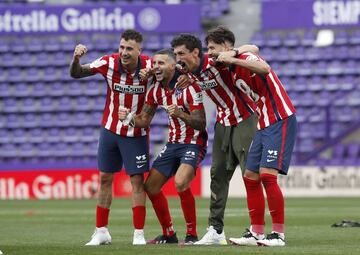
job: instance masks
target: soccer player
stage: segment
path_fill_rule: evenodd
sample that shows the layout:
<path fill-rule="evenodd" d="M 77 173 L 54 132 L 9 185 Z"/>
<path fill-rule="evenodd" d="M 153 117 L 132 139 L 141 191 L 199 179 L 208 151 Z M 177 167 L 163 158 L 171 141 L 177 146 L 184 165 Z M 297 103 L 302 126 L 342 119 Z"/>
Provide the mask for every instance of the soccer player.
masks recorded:
<path fill-rule="evenodd" d="M 144 174 L 149 169 L 148 148 L 148 129 L 129 126 L 118 119 L 118 111 L 120 107 L 126 107 L 133 113 L 140 113 L 145 99 L 146 92 L 151 80 L 139 80 L 139 70 L 151 67 L 151 59 L 147 56 L 141 55 L 141 44 L 143 39 L 141 34 L 134 30 L 127 30 L 122 33 L 118 53 L 103 56 L 89 64 L 80 65 L 80 58 L 88 51 L 85 46 L 80 44 L 76 46 L 70 69 L 71 77 L 80 78 L 89 76 L 99 73 L 104 77 L 107 84 L 107 98 L 102 120 L 98 150 L 98 167 L 100 171 L 100 187 L 96 209 L 96 228 L 91 240 L 85 245 L 98 245 L 111 243 L 111 237 L 108 230 L 108 221 L 112 197 L 112 185 L 115 172 L 119 172 L 124 165 L 126 174 L 130 176 L 132 188 L 132 205 L 134 230 L 133 245 L 146 244 L 143 231 L 146 211 L 145 205 Z"/>
<path fill-rule="evenodd" d="M 284 211 L 284 198 L 277 181 L 278 174 L 287 175 L 296 136 L 297 124 L 295 115 L 296 111 L 281 82 L 274 71 L 269 67 L 265 61 L 256 54 L 247 52 L 239 55 L 234 51 L 229 51 L 219 55 L 217 60 L 225 64 L 235 66 L 232 71 L 236 86 L 250 96 L 257 103 L 259 117 L 258 128 L 249 152 L 246 165 L 246 170 L 243 178 L 247 193 L 247 201 L 249 214 L 251 221 L 251 228 L 247 229 L 241 238 L 229 238 L 232 244 L 243 245 L 285 246 Z M 230 30 L 220 27 L 209 33 L 208 42 L 208 47 L 223 52 L 227 49 L 219 47 L 219 41 L 225 40 L 234 34 Z M 272 221 L 272 232 L 265 237 L 264 230 L 265 200 L 262 187 L 264 187 L 267 197 L 267 202 Z"/>
<path fill-rule="evenodd" d="M 145 128 L 149 126 L 157 107 L 160 106 L 167 111 L 169 118 L 169 138 L 167 143 L 154 162 L 145 183 L 145 189 L 151 201 L 156 214 L 163 230 L 163 234 L 148 242 L 153 244 L 170 243 L 177 243 L 178 239 L 174 230 L 172 223 L 167 200 L 161 190 L 163 185 L 173 176 L 175 176 L 175 184 L 181 201 L 181 205 L 186 223 L 187 231 L 186 230 L 185 244 L 192 244 L 197 241 L 196 220 L 195 200 L 190 188 L 191 181 L 195 176 L 196 170 L 198 165 L 204 157 L 206 152 L 207 142 L 206 122 L 205 113 L 202 101 L 202 92 L 200 87 L 195 83 L 190 84 L 183 89 L 178 89 L 175 85 L 176 80 L 174 79 L 176 63 L 174 53 L 170 50 L 162 50 L 154 54 L 154 64 L 156 81 L 149 89 L 146 96 L 146 101 L 141 113 L 133 117 L 127 113 L 130 111 L 126 109 L 120 109 L 119 114 L 119 118 L 125 121 L 130 119 L 132 126 Z"/>
<path fill-rule="evenodd" d="M 206 233 L 203 238 L 195 243 L 197 245 L 227 244 L 224 231 L 224 213 L 228 196 L 229 184 L 238 163 L 244 172 L 247 153 L 254 135 L 256 131 L 257 117 L 255 113 L 256 107 L 252 100 L 242 91 L 234 85 L 231 71 L 229 67 L 218 65 L 206 54 L 202 54 L 202 45 L 200 40 L 195 36 L 188 34 L 181 34 L 173 39 L 171 43 L 176 55 L 177 62 L 181 65 L 184 72 L 191 72 L 197 78 L 202 89 L 216 105 L 217 113 L 213 146 L 211 173 L 211 196 L 210 205 L 209 226 Z M 249 45 L 238 48 L 239 52 L 254 51 L 258 51 L 257 47 Z"/>

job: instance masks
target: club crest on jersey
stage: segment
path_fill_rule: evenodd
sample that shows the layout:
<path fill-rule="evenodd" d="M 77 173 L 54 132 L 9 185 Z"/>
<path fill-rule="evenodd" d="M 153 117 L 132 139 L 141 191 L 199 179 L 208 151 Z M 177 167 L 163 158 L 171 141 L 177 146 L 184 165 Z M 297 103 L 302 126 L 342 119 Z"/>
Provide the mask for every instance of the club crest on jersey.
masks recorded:
<path fill-rule="evenodd" d="M 183 90 L 183 89 L 176 88 L 175 91 L 175 95 L 177 99 L 180 99 L 181 98 L 183 93 L 182 94 Z"/>
<path fill-rule="evenodd" d="M 131 94 L 141 94 L 145 93 L 145 89 L 144 86 L 132 85 L 128 85 L 124 84 L 114 83 L 114 90 L 115 90 L 122 93 Z"/>

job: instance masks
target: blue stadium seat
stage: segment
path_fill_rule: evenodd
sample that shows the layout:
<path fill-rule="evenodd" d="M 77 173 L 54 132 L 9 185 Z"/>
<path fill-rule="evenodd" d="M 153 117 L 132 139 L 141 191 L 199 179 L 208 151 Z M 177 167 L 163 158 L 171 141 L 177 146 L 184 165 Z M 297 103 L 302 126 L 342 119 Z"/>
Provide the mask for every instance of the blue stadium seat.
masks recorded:
<path fill-rule="evenodd" d="M 311 30 L 307 30 L 305 31 L 300 43 L 303 46 L 313 46 L 313 45 L 316 40 L 316 32 Z"/>
<path fill-rule="evenodd" d="M 12 135 L 11 134 L 12 130 L 10 129 L 0 128 L 0 147 L 2 143 L 3 144 L 11 142 Z"/>
<path fill-rule="evenodd" d="M 251 39 L 251 43 L 257 45 L 259 47 L 261 47 L 265 46 L 265 37 L 263 33 L 264 32 L 259 31 L 259 32 L 254 33 Z"/>
<path fill-rule="evenodd" d="M 81 85 L 80 81 L 72 81 L 65 85 L 64 83 L 63 85 L 66 90 L 66 95 L 71 96 L 79 96 L 84 94 L 83 90 L 82 89 L 82 83 Z"/>
<path fill-rule="evenodd" d="M 32 52 L 42 52 L 44 49 L 44 45 L 43 41 L 39 38 L 36 37 L 32 37 L 28 42 L 26 46 L 27 47 L 27 51 Z"/>
<path fill-rule="evenodd" d="M 20 110 L 22 112 L 36 112 L 38 109 L 38 103 L 34 98 L 28 97 L 29 98 L 25 98 L 21 101 Z"/>
<path fill-rule="evenodd" d="M 75 126 L 79 127 L 86 126 L 90 124 L 90 114 L 85 112 L 76 112 L 73 117 L 72 120 L 72 124 Z"/>
<path fill-rule="evenodd" d="M 28 138 L 26 130 L 21 128 L 16 128 L 11 131 L 12 141 L 14 143 L 18 144 L 22 143 L 26 143 L 28 142 Z"/>
<path fill-rule="evenodd" d="M 32 87 L 33 87 L 32 96 L 39 97 L 47 96 L 48 92 L 48 89 L 45 83 L 41 82 L 37 82 L 35 83 L 34 83 Z"/>
<path fill-rule="evenodd" d="M 295 61 L 304 60 L 306 57 L 306 52 L 304 47 L 298 47 L 294 48 L 294 49 L 290 51 L 289 56 L 291 60 Z"/>
<path fill-rule="evenodd" d="M 28 140 L 31 143 L 41 143 L 46 141 L 46 133 L 44 129 L 38 128 L 33 128 L 29 130 L 28 135 L 29 135 Z"/>
<path fill-rule="evenodd" d="M 81 127 L 79 138 L 81 142 L 93 142 L 98 140 L 98 135 L 97 128 L 87 127 L 83 127 L 82 129 Z"/>
<path fill-rule="evenodd" d="M 336 32 L 335 35 L 334 41 L 334 45 L 343 45 L 348 44 L 349 39 L 347 38 L 349 37 L 347 32 L 343 30 L 340 30 Z"/>
<path fill-rule="evenodd" d="M 34 67 L 30 67 L 30 68 L 25 69 L 25 76 L 24 74 L 25 81 L 30 82 L 40 81 L 42 80 L 43 74 L 41 70 Z"/>
<path fill-rule="evenodd" d="M 308 81 L 308 85 L 309 83 L 308 89 L 311 91 L 319 91 L 325 88 L 325 83 L 322 77 L 320 76 L 311 76 L 310 80 L 309 78 Z"/>
<path fill-rule="evenodd" d="M 313 74 L 313 67 L 311 62 L 309 61 L 304 61 L 295 66 L 291 68 L 296 69 L 296 74 L 300 76 L 308 76 Z"/>
<path fill-rule="evenodd" d="M 77 88 L 79 89 L 80 93 L 83 93 L 88 96 L 97 96 L 102 94 L 102 85 L 97 83 L 93 81 L 89 81 L 91 82 L 85 82 L 87 83 L 83 84 L 76 83 Z M 84 87 L 84 92 L 82 92 L 82 87 Z"/>
<path fill-rule="evenodd" d="M 47 40 L 44 45 L 44 50 L 48 52 L 55 52 L 60 50 L 61 48 L 61 46 L 58 38 L 54 37 L 48 37 Z"/>
<path fill-rule="evenodd" d="M 75 99 L 74 106 L 75 106 L 74 109 L 78 110 L 87 111 L 92 109 L 93 108 L 94 100 L 93 100 L 89 97 L 84 96 L 80 96 Z"/>
<path fill-rule="evenodd" d="M 70 111 L 74 109 L 73 102 L 73 100 L 69 97 L 61 97 L 60 99 L 59 97 L 58 106 L 58 110 L 61 111 Z"/>
<path fill-rule="evenodd" d="M 280 34 L 274 32 L 272 33 L 268 33 L 266 36 L 266 45 L 272 47 L 278 47 L 282 45 L 282 38 Z"/>
<path fill-rule="evenodd" d="M 352 31 L 352 32 L 349 39 L 349 44 L 355 45 L 359 45 L 360 43 L 360 30 L 356 30 Z"/>
<path fill-rule="evenodd" d="M 57 114 L 57 117 L 55 121 L 56 125 L 56 126 L 61 127 L 68 127 L 74 124 L 73 115 L 69 113 L 65 112 L 61 112 Z"/>
<path fill-rule="evenodd" d="M 12 82 L 16 83 L 18 82 L 22 82 L 23 80 L 22 70 L 19 68 L 11 68 L 10 70 L 9 68 L 7 79 L 8 82 Z"/>
<path fill-rule="evenodd" d="M 25 48 L 26 44 L 21 40 L 13 40 L 12 42 L 11 40 L 10 46 L 10 50 L 14 53 L 22 53 L 26 51 L 26 46 Z"/>
<path fill-rule="evenodd" d="M 41 112 L 51 112 L 55 110 L 56 108 L 56 104 L 55 106 L 56 101 L 53 98 L 49 97 L 42 97 L 41 99 L 40 97 L 40 101 L 39 110 Z"/>
<path fill-rule="evenodd" d="M 103 110 L 105 105 L 106 99 L 104 96 L 97 96 L 97 98 L 96 96 L 93 104 L 93 108 L 91 109 L 96 110 Z"/>
<path fill-rule="evenodd" d="M 43 79 L 42 80 L 47 82 L 58 81 L 60 79 L 60 75 L 59 70 L 53 67 L 46 67 L 44 70 L 43 77 L 42 75 Z"/>
<path fill-rule="evenodd" d="M 19 105 L 16 99 L 14 98 L 5 98 L 3 101 L 3 107 L 2 111 L 5 113 L 14 113 L 18 111 L 19 109 Z"/>
<path fill-rule="evenodd" d="M 79 140 L 79 131 L 78 129 L 73 127 L 68 127 L 70 128 L 65 128 L 62 137 L 62 141 L 71 143 L 80 141 Z"/>
<path fill-rule="evenodd" d="M 40 125 L 39 119 L 39 115 L 38 115 L 35 113 L 25 113 L 22 118 L 22 124 L 21 126 L 25 128 L 35 128 L 39 125 Z"/>
<path fill-rule="evenodd" d="M 7 40 L 1 40 L 0 43 L 0 53 L 4 53 L 9 52 L 10 49 L 9 44 Z"/>
<path fill-rule="evenodd" d="M 2 153 L 2 157 L 9 158 L 13 158 L 18 156 L 18 149 L 16 145 L 12 143 L 8 143 L 6 144 L 2 144 L 0 148 L 0 150 Z"/>
<path fill-rule="evenodd" d="M 57 81 L 50 83 L 47 84 L 47 85 L 49 88 L 49 95 L 52 97 L 60 97 L 65 95 L 65 89 L 66 89 L 64 84 L 60 82 L 55 82 Z"/>
<path fill-rule="evenodd" d="M 46 133 L 48 134 L 45 137 L 45 141 L 49 143 L 53 143 L 60 142 L 61 140 L 62 132 L 60 128 L 56 128 L 53 126 L 49 128 Z"/>
<path fill-rule="evenodd" d="M 12 95 L 12 87 L 8 85 L 10 84 L 8 83 L 0 83 L 0 99 L 1 97 L 3 98 L 8 97 Z"/>
<path fill-rule="evenodd" d="M 61 115 L 61 113 L 57 115 L 55 115 L 52 113 L 44 113 L 40 115 L 39 122 L 39 126 L 41 127 L 48 128 L 52 127 L 57 124 L 57 122 Z"/>
<path fill-rule="evenodd" d="M 0 56 L 0 66 L 9 67 L 15 67 L 19 65 L 19 58 L 17 54 L 14 54 L 6 52 L 7 53 L 2 53 Z"/>
<path fill-rule="evenodd" d="M 285 34 L 283 41 L 284 46 L 289 47 L 294 47 L 298 45 L 300 45 L 300 41 L 299 34 L 296 32 L 290 32 Z"/>

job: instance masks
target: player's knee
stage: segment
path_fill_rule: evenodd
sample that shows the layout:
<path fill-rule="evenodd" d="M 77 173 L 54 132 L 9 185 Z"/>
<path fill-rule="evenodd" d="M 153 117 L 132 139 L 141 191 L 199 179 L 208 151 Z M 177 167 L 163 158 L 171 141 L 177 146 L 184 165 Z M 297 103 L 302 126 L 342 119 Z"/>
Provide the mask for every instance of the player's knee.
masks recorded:
<path fill-rule="evenodd" d="M 100 183 L 101 187 L 104 187 L 111 186 L 113 181 L 113 174 L 107 173 L 101 173 L 100 176 Z"/>
<path fill-rule="evenodd" d="M 175 185 L 178 192 L 181 192 L 187 189 L 188 187 L 189 189 L 190 183 L 185 180 L 175 180 Z"/>
<path fill-rule="evenodd" d="M 244 177 L 246 177 L 246 178 L 258 181 L 260 178 L 259 174 L 255 172 L 249 170 L 245 170 Z"/>

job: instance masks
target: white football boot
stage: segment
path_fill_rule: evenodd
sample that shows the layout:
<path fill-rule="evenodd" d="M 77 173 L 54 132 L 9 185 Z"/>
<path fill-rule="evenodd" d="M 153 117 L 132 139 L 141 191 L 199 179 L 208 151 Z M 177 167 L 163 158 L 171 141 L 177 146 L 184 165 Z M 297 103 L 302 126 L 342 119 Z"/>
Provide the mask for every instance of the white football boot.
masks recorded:
<path fill-rule="evenodd" d="M 230 243 L 235 244 L 233 245 L 248 246 L 258 246 L 257 241 L 262 240 L 266 237 L 265 236 L 264 234 L 258 234 L 252 231 L 250 226 L 250 229 L 246 229 L 246 231 L 244 232 L 242 237 L 238 238 L 231 238 L 229 239 Z"/>
<path fill-rule="evenodd" d="M 265 239 L 257 241 L 257 245 L 260 246 L 285 246 L 285 236 L 283 233 L 271 232 L 271 233 L 267 235 Z"/>
<path fill-rule="evenodd" d="M 98 228 L 95 228 L 95 230 L 89 242 L 84 245 L 86 246 L 94 246 L 111 244 L 111 237 L 107 227 L 102 227 Z"/>
<path fill-rule="evenodd" d="M 136 229 L 134 230 L 133 239 L 133 245 L 145 245 L 146 243 L 146 241 L 144 235 L 144 230 L 142 229 Z"/>
<path fill-rule="evenodd" d="M 213 226 L 209 226 L 207 229 L 207 233 L 204 235 L 202 239 L 194 243 L 194 245 L 227 245 L 227 243 L 224 231 L 224 229 L 221 234 L 218 234 L 216 230 L 215 230 Z"/>

